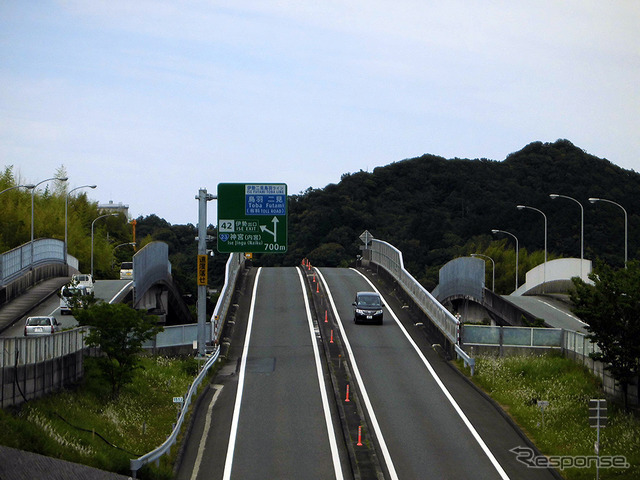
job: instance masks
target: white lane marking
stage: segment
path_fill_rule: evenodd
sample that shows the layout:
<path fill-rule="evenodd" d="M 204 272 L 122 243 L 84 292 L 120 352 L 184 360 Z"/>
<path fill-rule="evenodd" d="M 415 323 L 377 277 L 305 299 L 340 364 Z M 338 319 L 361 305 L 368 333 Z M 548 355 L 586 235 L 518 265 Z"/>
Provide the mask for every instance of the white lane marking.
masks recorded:
<path fill-rule="evenodd" d="M 317 273 L 325 288 L 331 305 L 334 316 L 336 319 L 351 362 L 351 367 L 357 382 L 360 387 L 360 391 L 367 411 L 371 420 L 372 425 L 379 443 L 389 474 L 392 479 L 397 480 L 398 476 L 396 471 L 376 416 L 358 367 L 352 350 L 334 301 L 327 283 L 324 278 L 320 270 L 316 268 Z"/>
<path fill-rule="evenodd" d="M 110 304 L 114 302 L 117 297 L 127 288 L 128 288 L 131 283 L 133 283 L 134 282 L 130 281 L 124 285 L 121 290 L 117 293 L 112 298 L 109 302 Z"/>
<path fill-rule="evenodd" d="M 340 462 L 339 454 L 328 401 L 320 357 L 311 314 L 307 292 L 302 274 L 298 268 L 296 268 L 299 278 L 302 290 L 305 307 L 311 340 L 313 348 L 319 387 L 325 417 L 325 421 L 327 429 L 336 479 L 341 480 L 344 478 Z"/>
<path fill-rule="evenodd" d="M 497 460 L 457 403 L 426 358 L 415 343 L 399 320 L 399 319 L 390 307 L 388 303 L 369 279 L 359 271 L 352 269 L 364 278 L 374 290 L 381 295 L 388 310 L 401 330 L 416 352 L 444 394 L 487 456 L 502 478 L 506 480 L 510 480 L 508 476 Z"/>
<path fill-rule="evenodd" d="M 241 366 L 238 381 L 238 385 L 229 440 L 224 469 L 223 480 L 230 480 L 234 453 L 237 436 L 238 426 L 245 376 L 249 345 L 254 315 L 259 279 L 262 267 L 260 267 L 257 272 L 254 284 L 250 309 L 241 362 Z"/>
<path fill-rule="evenodd" d="M 215 404 L 223 388 L 223 385 L 218 385 L 214 385 L 215 390 L 216 390 L 210 403 L 207 411 L 205 424 L 202 436 L 200 442 L 196 460 L 195 461 L 194 468 L 192 472 L 191 480 L 196 480 L 202 460 L 211 423 L 212 415 L 212 411 Z"/>

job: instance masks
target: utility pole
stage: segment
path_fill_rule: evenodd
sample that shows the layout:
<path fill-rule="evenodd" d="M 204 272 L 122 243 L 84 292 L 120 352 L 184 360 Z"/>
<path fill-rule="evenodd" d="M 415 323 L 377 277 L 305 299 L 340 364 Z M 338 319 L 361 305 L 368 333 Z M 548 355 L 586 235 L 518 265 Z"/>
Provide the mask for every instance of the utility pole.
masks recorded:
<path fill-rule="evenodd" d="M 207 201 L 213 200 L 218 197 L 208 194 L 206 189 L 200 189 L 198 194 L 195 198 L 199 201 L 198 230 L 198 259 L 197 263 L 198 267 L 197 276 L 198 276 L 197 305 L 197 344 L 198 350 L 197 354 L 200 358 L 205 356 L 206 334 L 206 306 L 208 277 L 207 273 L 208 271 L 207 238 Z"/>

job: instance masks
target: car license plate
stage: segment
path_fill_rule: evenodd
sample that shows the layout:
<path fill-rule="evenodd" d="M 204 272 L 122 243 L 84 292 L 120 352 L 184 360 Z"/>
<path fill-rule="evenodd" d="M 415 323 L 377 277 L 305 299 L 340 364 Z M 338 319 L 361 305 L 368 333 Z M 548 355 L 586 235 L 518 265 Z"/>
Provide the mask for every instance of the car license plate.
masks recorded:
<path fill-rule="evenodd" d="M 44 330 L 40 327 L 36 327 L 35 330 L 35 332 L 41 333 Z"/>
<path fill-rule="evenodd" d="M 367 319 L 372 319 L 372 315 L 367 315 Z"/>

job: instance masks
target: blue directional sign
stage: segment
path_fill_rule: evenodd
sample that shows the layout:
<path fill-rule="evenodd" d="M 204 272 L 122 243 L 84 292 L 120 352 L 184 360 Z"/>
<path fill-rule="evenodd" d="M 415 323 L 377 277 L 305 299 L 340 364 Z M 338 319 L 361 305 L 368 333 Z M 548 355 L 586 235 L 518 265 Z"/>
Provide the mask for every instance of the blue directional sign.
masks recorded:
<path fill-rule="evenodd" d="M 233 252 L 256 253 L 285 253 L 288 247 L 287 242 L 288 225 L 287 188 L 287 184 L 260 184 L 220 183 L 218 187 L 218 235 L 217 239 L 218 251 L 222 253 Z"/>

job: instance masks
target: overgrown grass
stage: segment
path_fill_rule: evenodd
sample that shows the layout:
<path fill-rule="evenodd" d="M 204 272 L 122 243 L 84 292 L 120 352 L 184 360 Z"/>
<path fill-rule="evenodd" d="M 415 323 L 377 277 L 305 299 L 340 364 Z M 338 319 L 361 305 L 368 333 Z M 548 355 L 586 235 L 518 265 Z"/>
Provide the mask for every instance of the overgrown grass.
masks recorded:
<path fill-rule="evenodd" d="M 143 357 L 142 362 L 143 370 L 138 370 L 133 383 L 125 387 L 117 399 L 110 399 L 110 387 L 98 381 L 93 374 L 91 362 L 85 362 L 85 381 L 74 390 L 50 395 L 27 403 L 18 409 L 0 410 L 0 444 L 127 475 L 131 474 L 129 460 L 147 453 L 162 444 L 170 433 L 177 418 L 177 407 L 173 402 L 173 397 L 185 396 L 197 372 L 197 364 L 193 358 Z M 162 457 L 159 467 L 148 465 L 138 472 L 138 479 L 170 479 L 173 475 L 172 470 L 178 448 L 173 446 L 171 454 Z M 98 436 L 103 437 L 114 446 L 109 445 Z"/>
<path fill-rule="evenodd" d="M 476 360 L 476 368 L 473 381 L 499 402 L 534 442 L 545 456 L 594 456 L 594 444 L 596 440 L 596 430 L 588 425 L 588 401 L 593 398 L 604 398 L 600 380 L 583 367 L 570 360 L 557 356 L 522 357 L 518 356 L 508 357 L 478 356 Z M 633 479 L 640 478 L 640 420 L 608 400 L 608 425 L 600 431 L 600 456 L 624 456 L 631 467 L 627 469 L 600 468 L 600 478 Z M 594 479 L 596 473 L 595 468 L 565 469 L 560 472 L 564 477 L 571 480 Z M 544 410 L 544 426 L 541 409 L 537 404 L 538 400 L 550 402 Z"/>

